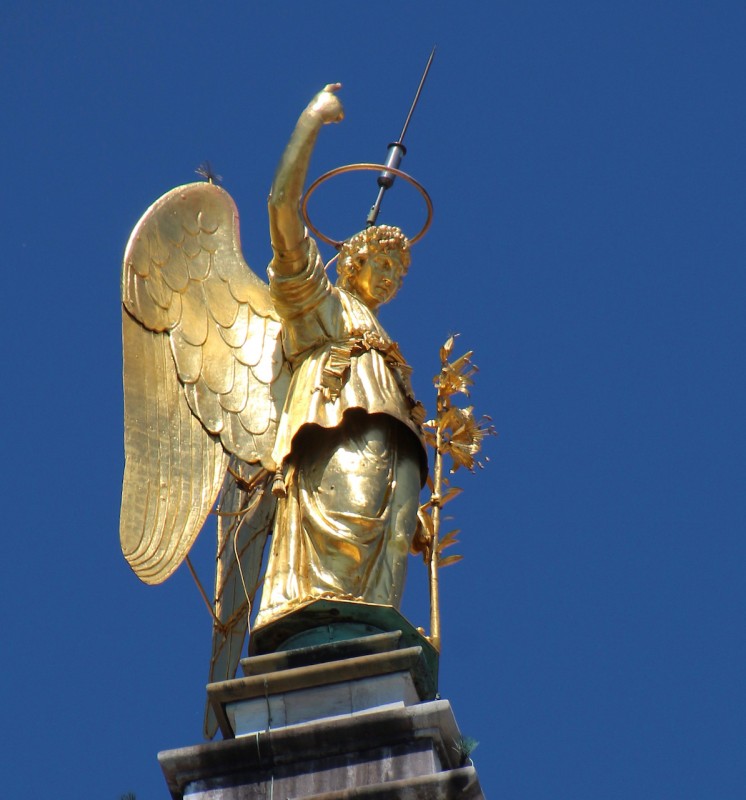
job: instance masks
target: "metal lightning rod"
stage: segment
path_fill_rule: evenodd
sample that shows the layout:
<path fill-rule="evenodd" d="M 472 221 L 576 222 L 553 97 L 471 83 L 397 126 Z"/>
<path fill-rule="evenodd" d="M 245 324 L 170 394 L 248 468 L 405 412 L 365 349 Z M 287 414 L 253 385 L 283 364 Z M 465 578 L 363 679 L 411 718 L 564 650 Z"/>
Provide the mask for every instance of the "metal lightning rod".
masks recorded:
<path fill-rule="evenodd" d="M 434 46 L 428 60 L 401 133 L 398 139 L 388 145 L 388 154 L 384 166 L 398 169 L 402 159 L 407 152 L 403 142 L 405 135 L 425 82 L 435 54 L 436 47 Z M 396 176 L 392 172 L 382 171 L 377 180 L 379 191 L 376 201 L 371 208 L 366 220 L 366 228 L 375 225 L 385 192 L 393 185 Z"/>

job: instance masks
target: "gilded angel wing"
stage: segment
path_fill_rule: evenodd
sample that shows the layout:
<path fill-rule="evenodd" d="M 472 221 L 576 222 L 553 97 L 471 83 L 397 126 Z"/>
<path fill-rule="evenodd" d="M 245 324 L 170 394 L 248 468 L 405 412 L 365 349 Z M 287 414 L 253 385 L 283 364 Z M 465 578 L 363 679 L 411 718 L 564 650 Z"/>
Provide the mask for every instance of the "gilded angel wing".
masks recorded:
<path fill-rule="evenodd" d="M 211 183 L 197 183 L 175 188 L 153 204 L 134 229 L 125 252 L 122 279 L 125 404 L 125 466 L 120 531 L 123 553 L 138 576 L 147 583 L 161 583 L 176 569 L 190 549 L 218 495 L 231 454 L 248 463 L 260 462 L 268 471 L 275 468 L 270 455 L 289 380 L 289 370 L 281 354 L 280 323 L 273 310 L 267 286 L 249 270 L 241 254 L 237 210 L 228 193 Z"/>

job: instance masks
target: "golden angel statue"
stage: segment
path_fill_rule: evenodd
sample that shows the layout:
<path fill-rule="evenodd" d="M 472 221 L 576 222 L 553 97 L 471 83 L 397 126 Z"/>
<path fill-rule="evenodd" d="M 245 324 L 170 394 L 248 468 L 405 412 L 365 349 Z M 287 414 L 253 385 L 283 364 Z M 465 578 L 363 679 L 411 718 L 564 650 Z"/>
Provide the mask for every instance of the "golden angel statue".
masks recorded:
<path fill-rule="evenodd" d="M 308 603 L 322 598 L 398 608 L 427 465 L 421 426 L 425 414 L 412 395 L 408 365 L 377 319 L 376 308 L 394 297 L 410 262 L 409 243 L 398 228 L 373 225 L 342 243 L 335 286 L 329 280 L 315 242 L 308 235 L 298 208 L 319 129 L 344 117 L 336 83 L 318 93 L 300 116 L 276 171 L 268 203 L 272 253 L 268 286 L 249 269 L 242 256 L 236 207 L 227 192 L 209 181 L 174 188 L 151 206 L 133 231 L 126 250 L 122 276 L 126 455 L 120 532 L 123 552 L 136 574 L 147 583 L 161 583 L 182 563 L 217 499 L 219 535 L 213 666 L 218 675 L 235 669 L 255 589 L 263 585 L 254 631 L 263 631 Z M 259 578 L 265 539 L 272 533 L 265 577 Z"/>

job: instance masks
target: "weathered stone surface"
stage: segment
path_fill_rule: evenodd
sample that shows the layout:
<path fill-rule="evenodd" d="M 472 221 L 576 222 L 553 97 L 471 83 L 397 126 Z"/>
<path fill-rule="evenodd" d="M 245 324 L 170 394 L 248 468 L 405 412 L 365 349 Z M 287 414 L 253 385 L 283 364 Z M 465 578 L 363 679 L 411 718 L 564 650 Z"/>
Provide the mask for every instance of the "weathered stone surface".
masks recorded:
<path fill-rule="evenodd" d="M 372 708 L 397 704 L 408 705 L 434 697 L 433 672 L 422 643 L 402 648 L 402 636 L 394 632 L 245 659 L 241 662 L 246 676 L 207 685 L 207 694 L 224 737 L 229 738 L 320 718 L 356 713 Z"/>
<path fill-rule="evenodd" d="M 350 800 L 354 798 L 361 800 L 449 800 L 456 797 L 460 800 L 483 800 L 483 795 L 475 769 L 470 766 L 422 777 L 410 778 L 380 784 L 361 786 L 309 796 L 305 800 Z"/>
<path fill-rule="evenodd" d="M 227 701 L 266 695 L 268 691 L 272 693 L 286 692 L 316 686 L 321 686 L 383 674 L 416 669 L 422 658 L 422 650 L 419 646 L 405 649 L 356 657 L 333 662 L 322 663 L 220 682 L 208 685 L 208 695 L 212 696 L 218 694 Z"/>
<path fill-rule="evenodd" d="M 375 711 L 360 715 L 267 731 L 251 736 L 162 753 L 158 756 L 174 800 L 248 800 L 252 798 L 307 798 L 336 792 L 340 798 L 359 796 L 348 792 L 371 791 L 370 797 L 482 797 L 480 788 L 474 789 L 470 773 L 461 771 L 455 744 L 460 735 L 448 701 L 436 701 L 409 707 Z M 404 781 L 398 789 L 408 794 L 386 794 L 386 784 Z M 469 794 L 462 793 L 470 786 Z"/>
<path fill-rule="evenodd" d="M 410 673 L 402 671 L 355 680 L 347 680 L 311 688 L 279 693 L 268 691 L 265 696 L 225 703 L 225 714 L 235 737 L 250 735 L 258 731 L 303 723 L 319 719 L 359 713 L 373 709 L 415 704 L 420 701 Z"/>
<path fill-rule="evenodd" d="M 461 737 L 448 701 L 424 701 L 433 697 L 438 665 L 430 645 L 414 630 L 407 632 L 392 632 L 330 642 L 245 659 L 242 663 L 245 677 L 208 686 L 208 694 L 226 740 L 162 753 L 158 757 L 174 800 L 288 800 L 346 800 L 352 798 L 417 800 L 478 799 L 483 797 L 474 769 L 462 763 L 458 743 Z"/>

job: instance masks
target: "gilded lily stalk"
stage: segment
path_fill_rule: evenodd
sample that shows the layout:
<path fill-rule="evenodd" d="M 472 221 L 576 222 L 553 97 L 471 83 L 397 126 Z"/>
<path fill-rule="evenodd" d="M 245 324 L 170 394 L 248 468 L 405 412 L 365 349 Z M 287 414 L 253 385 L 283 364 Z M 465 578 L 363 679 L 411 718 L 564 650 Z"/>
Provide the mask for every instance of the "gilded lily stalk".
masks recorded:
<path fill-rule="evenodd" d="M 452 335 L 440 349 L 441 369 L 434 381 L 437 390 L 436 401 L 436 417 L 424 423 L 425 439 L 434 452 L 433 474 L 430 499 L 420 508 L 420 530 L 415 546 L 422 554 L 428 568 L 431 611 L 429 640 L 440 650 L 441 637 L 439 586 L 439 570 L 462 559 L 461 555 L 441 556 L 444 550 L 457 542 L 458 529 L 450 531 L 441 538 L 440 531 L 442 506 L 461 493 L 461 489 L 451 486 L 444 474 L 444 457 L 449 456 L 452 463 L 451 474 L 463 466 L 472 471 L 485 466 L 475 458 L 481 449 L 483 437 L 496 433 L 487 416 L 475 420 L 472 407 L 463 408 L 453 405 L 453 396 L 460 393 L 468 396 L 477 368 L 471 361 L 472 350 L 451 362 L 449 358 L 456 338 Z"/>

